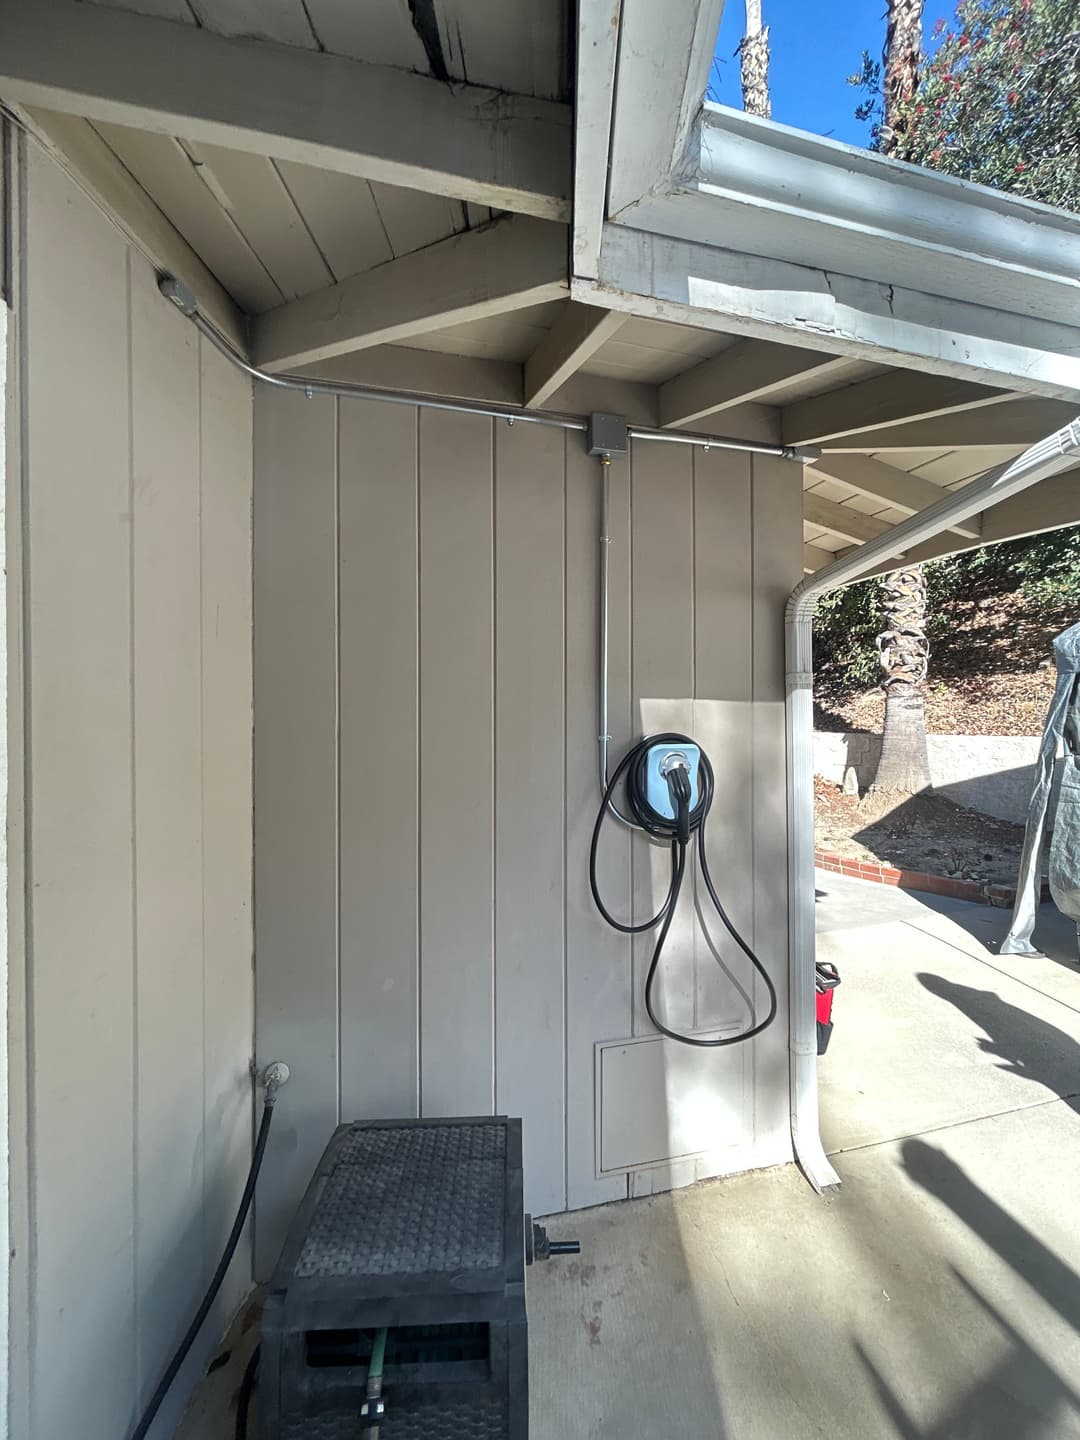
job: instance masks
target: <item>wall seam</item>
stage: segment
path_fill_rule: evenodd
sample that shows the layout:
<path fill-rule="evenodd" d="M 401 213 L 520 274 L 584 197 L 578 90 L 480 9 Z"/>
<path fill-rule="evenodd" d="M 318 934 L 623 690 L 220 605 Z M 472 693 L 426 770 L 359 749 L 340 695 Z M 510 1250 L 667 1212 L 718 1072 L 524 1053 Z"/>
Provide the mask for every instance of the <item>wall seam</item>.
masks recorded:
<path fill-rule="evenodd" d="M 24 1183 L 27 1257 L 23 1267 L 27 1309 L 27 1338 L 21 1397 L 31 1434 L 34 1428 L 34 1394 L 31 1379 L 34 1372 L 39 1327 L 36 1277 L 38 1272 L 37 1211 L 36 1101 L 35 1068 L 34 876 L 33 747 L 30 502 L 30 434 L 28 309 L 29 277 L 28 147 L 25 134 L 20 131 L 16 139 L 18 256 L 17 265 L 18 304 L 16 314 L 21 545 L 22 737 L 23 833 L 24 855 L 23 896 L 24 998 L 24 1109 L 26 1172 Z"/>
<path fill-rule="evenodd" d="M 489 482 L 490 544 L 489 597 L 491 621 L 489 644 L 491 762 L 490 826 L 490 875 L 491 879 L 490 942 L 491 1007 L 490 1012 L 491 1061 L 491 1114 L 498 1113 L 498 969 L 496 949 L 497 939 L 498 877 L 499 873 L 497 847 L 498 805 L 498 684 L 497 674 L 498 640 L 498 509 L 496 420 L 490 419 L 489 424 Z"/>
<path fill-rule="evenodd" d="M 569 819 L 568 796 L 568 724 L 569 714 L 567 672 L 568 660 L 568 642 L 567 633 L 569 608 L 567 602 L 568 578 L 568 495 L 569 477 L 568 432 L 562 433 L 562 570 L 561 585 L 562 607 L 562 773 L 561 811 L 562 875 L 562 995 L 561 1014 L 562 1068 L 562 1096 L 561 1113 L 563 1164 L 562 1187 L 562 1205 L 564 1212 L 569 1206 L 569 1034 L 568 1008 L 569 984 L 569 856 L 568 829 Z"/>
<path fill-rule="evenodd" d="M 132 1005 L 132 1137 L 132 1312 L 134 1319 L 132 1330 L 134 1393 L 135 1409 L 140 1409 L 142 1384 L 142 1361 L 139 1277 L 139 1238 L 140 1224 L 139 1162 L 140 1062 L 137 835 L 136 698 L 135 572 L 136 566 L 134 370 L 134 361 L 131 248 L 125 245 L 125 326 L 126 332 L 128 452 L 128 614 L 130 845 Z"/>
<path fill-rule="evenodd" d="M 751 903 L 749 909 L 750 934 L 749 945 L 757 953 L 758 858 L 756 732 L 755 718 L 758 701 L 757 628 L 758 580 L 757 468 L 754 456 L 748 456 L 750 487 L 749 524 L 750 532 L 750 705 L 751 719 L 750 742 L 750 813 L 752 818 L 750 852 L 750 885 Z M 746 1058 L 750 1096 L 750 1120 L 751 1144 L 756 1148 L 759 1132 L 758 1082 L 758 1046 L 755 1041 L 745 1047 L 750 1052 Z M 751 969 L 749 990 L 755 1016 L 760 1002 L 760 982 L 756 970 Z"/>
<path fill-rule="evenodd" d="M 334 667 L 333 709 L 334 717 L 334 812 L 333 817 L 334 839 L 334 869 L 335 905 L 334 924 L 336 1029 L 337 1042 L 336 1069 L 337 1084 L 336 1105 L 337 1124 L 342 1121 L 342 938 L 341 915 L 342 876 L 341 871 L 341 522 L 341 398 L 335 398 L 333 409 L 332 459 L 334 480 L 333 507 Z"/>
<path fill-rule="evenodd" d="M 634 698 L 636 691 L 634 636 L 634 466 L 635 442 L 630 441 L 626 454 L 626 587 L 622 594 L 621 605 L 626 617 L 626 673 L 629 683 L 628 693 L 629 727 L 634 735 Z M 626 873 L 629 891 L 629 915 L 635 924 L 642 918 L 638 913 L 638 872 L 641 856 L 634 842 L 634 830 L 626 833 Z M 634 986 L 638 972 L 636 961 L 639 943 L 635 936 L 628 935 L 625 940 L 629 950 L 629 982 L 626 1003 L 628 1010 L 627 1035 L 638 1035 L 634 997 Z M 612 526 L 610 515 L 608 521 L 608 539 L 609 575 L 611 575 Z M 630 1192 L 631 1178 L 626 1174 L 626 1195 Z M 608 712 L 608 729 L 611 729 L 611 703 Z M 607 656 L 611 668 L 611 646 Z"/>
<path fill-rule="evenodd" d="M 634 730 L 634 698 L 636 691 L 635 656 L 635 618 L 634 607 L 635 585 L 634 544 L 634 463 L 636 443 L 630 440 L 626 462 L 626 525 L 625 550 L 627 567 L 626 582 L 621 599 L 621 608 L 626 618 L 626 635 L 628 688 L 626 699 L 630 731 L 627 740 L 628 745 Z M 634 936 L 626 936 L 629 958 L 629 973 L 627 995 L 628 1018 L 626 1034 L 632 1037 L 637 1035 L 635 998 L 636 962 L 635 949 L 637 942 Z M 628 911 L 634 923 L 640 919 L 636 907 L 635 858 L 638 852 L 633 831 L 629 831 L 626 838 L 629 899 Z M 632 1174 L 629 1170 L 624 1177 L 626 1199 L 632 1196 Z M 599 1171 L 601 1136 L 598 1129 L 596 1140 L 597 1166 Z M 610 559 L 612 528 L 609 515 L 607 546 Z M 602 1095 L 597 1110 L 598 1128 L 602 1118 Z"/>
<path fill-rule="evenodd" d="M 697 561 L 697 501 L 698 479 L 698 455 L 696 449 L 691 448 L 690 453 L 691 466 L 690 473 L 691 504 L 690 508 L 691 522 L 690 545 L 690 612 L 691 634 L 691 701 L 696 700 L 698 691 L 698 590 Z"/>
<path fill-rule="evenodd" d="M 692 740 L 697 726 L 697 463 L 697 449 L 691 448 L 690 455 L 690 732 Z M 701 1029 L 701 968 L 700 963 L 701 941 L 697 923 L 690 944 L 690 1021 L 695 1031 Z M 698 847 L 704 844 L 704 834 L 700 834 L 690 857 L 690 894 L 696 898 L 698 893 Z"/>
<path fill-rule="evenodd" d="M 415 626 L 415 730 L 414 741 L 416 782 L 415 799 L 415 836 L 414 871 L 416 884 L 415 931 L 415 971 L 416 1001 L 414 1018 L 415 1032 L 415 1104 L 417 1118 L 423 1116 L 423 1044 L 422 1025 L 423 1003 L 423 899 L 422 832 L 423 754 L 422 737 L 423 715 L 423 670 L 421 649 L 422 561 L 421 523 L 422 409 L 416 406 L 414 437 L 415 577 L 414 582 Z"/>
<path fill-rule="evenodd" d="M 12 190 L 16 174 L 14 156 L 15 145 L 12 138 L 15 133 L 13 124 L 6 115 L 0 115 L 0 304 L 14 305 L 15 237 L 14 221 L 15 209 Z"/>
<path fill-rule="evenodd" d="M 255 710 L 255 437 L 255 384 L 251 381 L 247 391 L 250 401 L 250 436 L 248 448 L 249 468 L 246 472 L 249 482 L 247 512 L 248 519 L 247 582 L 249 629 L 247 644 L 250 686 L 248 774 L 250 827 L 250 861 L 248 875 L 248 898 L 250 909 L 249 946 L 250 1004 L 249 1065 L 251 1083 L 249 1097 L 248 1154 L 253 1156 L 256 1136 L 256 1118 L 258 1047 L 258 989 L 256 917 L 256 883 Z M 249 1232 L 249 1278 L 254 1283 L 257 1276 L 258 1231 L 260 1220 L 258 1198 L 253 1203 Z"/>
<path fill-rule="evenodd" d="M 207 996 L 206 871 L 206 824 L 205 705 L 205 568 L 203 518 L 203 466 L 204 444 L 203 419 L 203 336 L 197 333 L 194 357 L 195 369 L 196 429 L 196 503 L 198 550 L 198 611 L 197 615 L 199 658 L 198 674 L 199 694 L 199 792 L 200 958 L 202 1025 L 201 1037 L 202 1047 L 201 1083 L 202 1099 L 201 1159 L 202 1171 L 202 1264 L 204 1277 L 208 1270 L 207 1239 L 208 1176 L 207 1169 Z"/>

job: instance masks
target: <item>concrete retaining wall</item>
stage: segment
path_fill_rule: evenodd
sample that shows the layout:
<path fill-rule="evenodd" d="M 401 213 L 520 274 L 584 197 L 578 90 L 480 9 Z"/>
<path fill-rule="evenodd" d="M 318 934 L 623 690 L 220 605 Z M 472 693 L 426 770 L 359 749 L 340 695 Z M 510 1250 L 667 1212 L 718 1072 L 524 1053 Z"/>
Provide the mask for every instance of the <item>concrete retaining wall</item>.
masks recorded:
<path fill-rule="evenodd" d="M 927 737 L 931 774 L 935 790 L 962 805 L 992 816 L 1022 823 L 1026 817 L 1031 790 L 1033 769 L 1039 748 L 1039 736 L 933 736 Z M 815 732 L 815 772 L 839 784 L 848 765 L 854 767 L 862 789 L 872 781 L 881 747 L 881 736 L 872 734 Z M 1059 758 L 1057 768 L 1059 780 L 1061 763 Z"/>

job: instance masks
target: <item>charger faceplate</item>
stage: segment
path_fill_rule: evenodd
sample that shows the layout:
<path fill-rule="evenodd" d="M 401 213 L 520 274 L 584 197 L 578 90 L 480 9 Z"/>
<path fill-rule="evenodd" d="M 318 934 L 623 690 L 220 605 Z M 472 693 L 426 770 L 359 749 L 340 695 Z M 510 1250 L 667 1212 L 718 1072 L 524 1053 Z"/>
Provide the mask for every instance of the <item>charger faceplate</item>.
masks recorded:
<path fill-rule="evenodd" d="M 668 770 L 682 758 L 690 775 L 691 788 L 690 811 L 695 808 L 700 797 L 699 776 L 700 748 L 694 744 L 657 743 L 649 748 L 646 758 L 646 792 L 649 804 L 654 812 L 665 819 L 675 820 L 676 815 L 666 777 Z"/>

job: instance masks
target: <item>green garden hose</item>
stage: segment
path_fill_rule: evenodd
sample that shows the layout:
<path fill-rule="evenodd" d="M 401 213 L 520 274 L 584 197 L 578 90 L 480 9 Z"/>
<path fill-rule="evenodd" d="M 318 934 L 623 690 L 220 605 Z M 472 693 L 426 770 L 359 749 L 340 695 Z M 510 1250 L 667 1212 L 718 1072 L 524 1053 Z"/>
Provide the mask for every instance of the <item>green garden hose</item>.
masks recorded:
<path fill-rule="evenodd" d="M 362 1433 L 364 1440 L 379 1440 L 381 1418 L 383 1413 L 381 1394 L 387 1335 L 386 1327 L 376 1330 L 368 1371 L 364 1415 L 368 1422 Z"/>

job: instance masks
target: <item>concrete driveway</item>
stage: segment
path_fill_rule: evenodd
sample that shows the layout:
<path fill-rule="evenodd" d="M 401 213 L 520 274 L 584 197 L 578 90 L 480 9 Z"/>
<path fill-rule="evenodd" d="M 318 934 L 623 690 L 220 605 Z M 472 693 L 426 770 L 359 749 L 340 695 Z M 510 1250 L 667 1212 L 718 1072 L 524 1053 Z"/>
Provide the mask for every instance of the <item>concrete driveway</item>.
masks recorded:
<path fill-rule="evenodd" d="M 897 1436 L 923 1440 L 1051 1440 L 1080 1435 L 1080 982 L 1074 929 L 1046 906 L 1038 938 L 1057 959 L 1017 960 L 995 955 L 1007 914 L 823 875 L 819 877 L 820 954 L 842 968 L 833 1043 L 822 1067 L 823 1131 L 844 1187 L 820 1199 L 790 1166 L 553 1221 L 553 1230 L 581 1237 L 582 1259 L 533 1268 L 529 1284 L 534 1440 L 680 1437 L 785 1440 L 811 1435 L 857 1440 Z"/>

